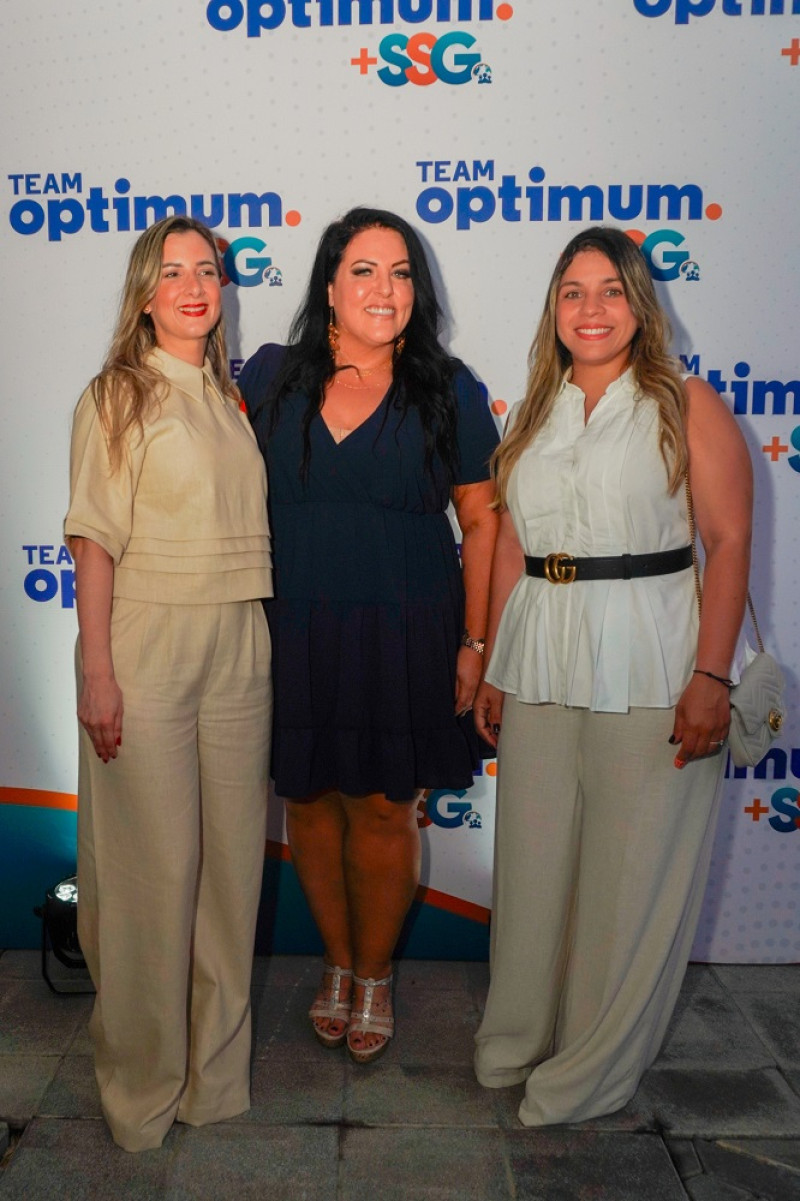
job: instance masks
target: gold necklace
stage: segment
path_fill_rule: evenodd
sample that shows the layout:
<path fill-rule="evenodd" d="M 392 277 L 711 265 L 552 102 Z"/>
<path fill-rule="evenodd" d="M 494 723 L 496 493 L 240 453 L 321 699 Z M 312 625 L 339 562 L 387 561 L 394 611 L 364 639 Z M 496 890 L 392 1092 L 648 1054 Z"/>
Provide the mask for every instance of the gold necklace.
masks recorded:
<path fill-rule="evenodd" d="M 351 369 L 355 371 L 359 379 L 372 375 L 391 367 L 393 360 L 391 356 L 381 363 L 377 364 L 374 368 L 365 369 L 353 364 L 344 364 L 338 365 L 335 376 L 335 380 L 339 380 L 344 386 L 352 388 L 357 386 L 345 383 L 342 372 Z"/>
<path fill-rule="evenodd" d="M 365 391 L 379 383 L 381 381 L 374 381 L 369 384 L 355 384 L 346 382 L 338 373 L 334 380 L 334 383 L 338 383 L 342 386 L 350 390 Z"/>

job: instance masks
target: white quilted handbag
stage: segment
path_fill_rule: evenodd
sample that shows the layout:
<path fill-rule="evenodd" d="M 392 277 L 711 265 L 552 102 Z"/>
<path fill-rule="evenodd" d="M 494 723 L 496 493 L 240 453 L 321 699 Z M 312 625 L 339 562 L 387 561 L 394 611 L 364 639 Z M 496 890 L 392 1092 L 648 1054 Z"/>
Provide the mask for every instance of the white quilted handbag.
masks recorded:
<path fill-rule="evenodd" d="M 746 663 L 739 682 L 730 692 L 731 720 L 728 738 L 731 759 L 737 767 L 754 766 L 764 757 L 772 742 L 780 733 L 785 717 L 783 697 L 784 679 L 780 667 L 772 656 L 763 650 L 751 602 L 749 602 L 760 649 L 758 654 L 748 645 L 746 649 Z"/>

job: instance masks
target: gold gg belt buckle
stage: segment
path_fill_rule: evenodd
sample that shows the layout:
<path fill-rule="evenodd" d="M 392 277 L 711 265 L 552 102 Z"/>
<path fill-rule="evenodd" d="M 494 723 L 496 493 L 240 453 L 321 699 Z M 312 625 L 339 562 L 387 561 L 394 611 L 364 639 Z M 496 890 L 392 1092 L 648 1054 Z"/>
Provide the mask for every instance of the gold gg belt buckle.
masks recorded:
<path fill-rule="evenodd" d="M 564 566 L 565 561 L 571 559 L 572 556 L 564 552 L 556 552 L 546 556 L 544 562 L 544 577 L 552 584 L 568 584 L 574 581 L 576 576 L 576 565 Z"/>

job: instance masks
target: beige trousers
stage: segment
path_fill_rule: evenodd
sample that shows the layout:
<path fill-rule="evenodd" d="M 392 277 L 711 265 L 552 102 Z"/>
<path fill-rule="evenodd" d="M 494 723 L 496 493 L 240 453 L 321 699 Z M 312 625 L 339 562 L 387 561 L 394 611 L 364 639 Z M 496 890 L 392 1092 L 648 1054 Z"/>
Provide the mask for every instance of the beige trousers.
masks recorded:
<path fill-rule="evenodd" d="M 250 976 L 264 856 L 271 706 L 269 635 L 261 602 L 194 605 L 150 604 L 116 599 L 112 615 L 112 654 L 124 705 L 122 743 L 117 760 L 102 764 L 83 729 L 80 740 L 78 841 L 79 937 L 98 994 L 90 1024 L 102 1107 L 115 1141 L 130 1152 L 159 1146 L 175 1119 L 199 1126 L 231 1116 L 249 1108 Z"/>
<path fill-rule="evenodd" d="M 673 727 L 674 710 L 638 709 L 625 714 L 606 714 L 552 705 L 526 705 L 507 695 L 499 751 L 490 991 L 476 1042 L 475 1066 L 479 1082 L 493 1088 L 527 1081 L 519 1119 L 528 1126 L 578 1121 L 620 1109 L 633 1095 L 643 1072 L 656 1057 L 679 993 L 702 902 L 712 844 L 723 758 L 717 756 L 674 768 L 675 749 L 667 742 Z"/>

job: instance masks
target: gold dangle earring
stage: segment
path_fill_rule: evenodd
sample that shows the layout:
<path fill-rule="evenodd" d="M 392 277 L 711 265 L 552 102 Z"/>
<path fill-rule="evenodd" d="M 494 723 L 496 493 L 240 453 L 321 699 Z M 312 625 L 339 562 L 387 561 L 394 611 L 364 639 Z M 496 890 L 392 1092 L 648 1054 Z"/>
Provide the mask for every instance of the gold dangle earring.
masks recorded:
<path fill-rule="evenodd" d="M 329 322 L 327 328 L 327 339 L 331 357 L 335 360 L 338 347 L 339 337 L 339 333 L 335 323 L 335 315 L 333 306 L 329 306 Z"/>
<path fill-rule="evenodd" d="M 400 357 L 406 344 L 406 338 L 404 334 L 402 334 L 395 340 L 393 351 L 393 360 L 396 362 Z"/>

